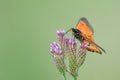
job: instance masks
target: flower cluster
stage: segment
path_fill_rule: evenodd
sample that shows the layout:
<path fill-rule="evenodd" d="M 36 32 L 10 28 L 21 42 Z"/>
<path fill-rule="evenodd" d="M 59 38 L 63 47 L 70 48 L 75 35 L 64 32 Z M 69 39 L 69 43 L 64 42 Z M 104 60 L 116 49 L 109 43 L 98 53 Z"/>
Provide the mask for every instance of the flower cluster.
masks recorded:
<path fill-rule="evenodd" d="M 71 74 L 74 78 L 76 78 L 78 74 L 78 70 L 81 65 L 82 65 L 85 60 L 86 54 L 86 49 L 88 46 L 87 44 L 81 43 L 79 47 L 77 47 L 78 45 L 77 46 L 77 42 L 76 40 L 71 38 L 72 37 L 67 37 L 69 36 L 65 35 L 65 31 L 63 30 L 58 30 L 57 33 L 57 42 L 58 40 L 57 44 L 56 42 L 51 43 L 50 48 L 51 54 L 53 58 L 57 68 L 60 72 L 61 73 L 65 76 L 65 72 L 67 72 Z"/>

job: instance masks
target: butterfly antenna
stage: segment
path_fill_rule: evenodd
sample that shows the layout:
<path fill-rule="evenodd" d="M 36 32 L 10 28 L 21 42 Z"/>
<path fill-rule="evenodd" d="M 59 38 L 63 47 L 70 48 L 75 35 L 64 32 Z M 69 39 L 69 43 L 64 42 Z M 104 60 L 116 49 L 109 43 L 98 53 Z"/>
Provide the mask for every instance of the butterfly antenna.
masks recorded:
<path fill-rule="evenodd" d="M 72 28 L 71 28 L 65 32 L 65 36 L 68 32 L 72 31 Z"/>

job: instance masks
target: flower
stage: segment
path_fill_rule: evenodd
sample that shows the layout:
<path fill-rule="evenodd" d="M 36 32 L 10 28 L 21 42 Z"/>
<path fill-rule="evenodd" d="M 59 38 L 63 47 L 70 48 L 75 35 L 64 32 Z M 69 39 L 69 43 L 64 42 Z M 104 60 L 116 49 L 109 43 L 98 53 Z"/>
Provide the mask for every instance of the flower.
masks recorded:
<path fill-rule="evenodd" d="M 50 50 L 52 54 L 51 53 L 52 57 L 53 55 L 54 61 L 58 70 L 63 74 L 65 74 L 66 66 L 64 62 L 64 58 L 61 46 L 57 43 L 56 42 L 52 42 L 54 43 L 50 44 Z"/>
<path fill-rule="evenodd" d="M 54 42 L 51 44 L 50 45 L 50 50 L 53 55 L 62 55 L 62 51 L 61 47 L 58 43 Z"/>
<path fill-rule="evenodd" d="M 82 43 L 80 44 L 79 48 L 78 48 L 76 39 L 74 39 L 65 35 L 65 31 L 63 30 L 58 30 L 57 33 L 57 38 L 58 42 L 55 42 L 51 43 L 50 48 L 51 55 L 52 55 L 57 68 L 61 74 L 62 73 L 65 77 L 65 72 L 69 72 L 74 78 L 76 78 L 78 74 L 78 70 L 80 66 L 84 63 L 86 55 L 86 51 L 87 53 L 86 49 L 88 46 L 88 44 Z"/>
<path fill-rule="evenodd" d="M 57 38 L 60 45 L 62 45 L 63 39 L 63 35 L 64 37 L 65 31 L 63 30 L 58 30 L 57 33 Z"/>
<path fill-rule="evenodd" d="M 82 43 L 79 48 L 77 56 L 77 68 L 78 68 L 84 63 L 86 55 L 87 50 L 86 49 L 88 46 L 88 44 Z"/>

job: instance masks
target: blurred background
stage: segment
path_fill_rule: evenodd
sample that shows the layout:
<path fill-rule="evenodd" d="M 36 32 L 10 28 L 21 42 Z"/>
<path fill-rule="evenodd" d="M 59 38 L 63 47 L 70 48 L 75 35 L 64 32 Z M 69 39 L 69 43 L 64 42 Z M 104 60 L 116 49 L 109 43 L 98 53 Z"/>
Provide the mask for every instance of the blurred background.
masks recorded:
<path fill-rule="evenodd" d="M 76 27 L 75 26 L 80 18 L 83 17 L 87 18 L 94 29 L 94 34 L 95 42 L 105 49 L 106 50 L 106 54 L 101 55 L 94 53 L 88 52 L 87 55 L 85 63 L 82 66 L 79 71 L 79 73 L 78 80 L 120 80 L 120 63 L 119 65 L 120 57 L 120 35 L 119 37 L 120 31 L 120 1 L 118 0 L 64 0 L 0 0 L 0 80 L 63 80 L 63 78 L 58 71 L 54 63 L 51 55 L 50 54 L 50 43 L 54 41 L 56 41 L 56 30 L 61 29 L 67 30 L 72 27 Z M 69 80 L 73 80 L 73 78 L 69 75 L 67 75 L 68 79 Z"/>

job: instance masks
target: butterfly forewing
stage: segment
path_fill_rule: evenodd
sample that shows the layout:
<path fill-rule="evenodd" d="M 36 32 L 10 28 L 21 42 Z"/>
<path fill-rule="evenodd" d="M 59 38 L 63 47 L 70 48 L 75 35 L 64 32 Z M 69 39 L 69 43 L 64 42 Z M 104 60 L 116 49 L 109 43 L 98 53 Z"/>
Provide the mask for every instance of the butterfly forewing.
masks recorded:
<path fill-rule="evenodd" d="M 81 18 L 80 19 L 76 27 L 76 28 L 82 32 L 83 34 L 88 35 L 88 36 L 93 35 L 94 31 L 92 27 L 86 18 L 83 17 Z"/>

